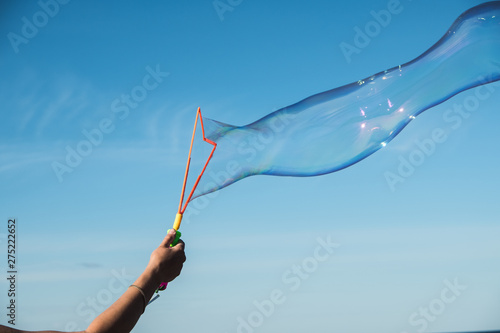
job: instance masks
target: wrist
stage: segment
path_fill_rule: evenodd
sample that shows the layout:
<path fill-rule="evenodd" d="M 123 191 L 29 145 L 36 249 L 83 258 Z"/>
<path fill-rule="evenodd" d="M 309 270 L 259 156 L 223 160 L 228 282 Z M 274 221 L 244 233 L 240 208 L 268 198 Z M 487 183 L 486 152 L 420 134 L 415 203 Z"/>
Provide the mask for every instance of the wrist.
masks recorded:
<path fill-rule="evenodd" d="M 154 292 L 161 282 L 160 276 L 157 269 L 148 265 L 141 275 L 137 279 L 134 284 L 140 287 L 144 290 L 146 294 L 151 296 Z"/>
<path fill-rule="evenodd" d="M 161 280 L 161 276 L 160 272 L 159 267 L 153 265 L 149 265 L 149 263 L 144 272 L 144 274 L 148 275 L 149 279 L 153 282 L 156 287 L 162 282 Z"/>

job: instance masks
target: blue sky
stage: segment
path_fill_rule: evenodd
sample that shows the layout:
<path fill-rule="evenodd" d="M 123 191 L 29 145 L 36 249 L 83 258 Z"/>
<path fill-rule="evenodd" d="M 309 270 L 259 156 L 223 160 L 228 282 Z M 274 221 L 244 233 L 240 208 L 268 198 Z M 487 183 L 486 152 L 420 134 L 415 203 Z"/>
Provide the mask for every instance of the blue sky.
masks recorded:
<path fill-rule="evenodd" d="M 354 43 L 355 27 L 363 28 L 374 19 L 369 12 L 385 10 L 395 1 L 221 1 L 185 2 L 135 1 L 71 1 L 47 7 L 44 1 L 3 3 L 0 15 L 0 95 L 1 105 L 0 140 L 1 219 L 18 219 L 18 300 L 17 327 L 24 329 L 85 329 L 96 310 L 109 305 L 139 273 L 175 218 L 192 125 L 198 105 L 206 117 L 240 126 L 313 94 L 347 84 L 411 60 L 432 46 L 462 12 L 482 1 L 400 1 L 398 14 L 358 53 L 347 59 L 340 48 L 341 43 Z M 190 203 L 182 227 L 188 259 L 182 274 L 144 314 L 134 332 L 174 330 L 216 332 L 317 332 L 395 332 L 488 330 L 500 328 L 500 251 L 498 158 L 499 84 L 491 84 L 489 97 L 479 100 L 471 89 L 422 114 L 385 148 L 352 167 L 330 175 L 308 178 L 258 176 L 247 178 L 209 197 Z M 397 173 L 401 163 L 420 149 L 417 143 L 429 140 L 437 128 L 445 132 L 447 138 L 405 176 L 405 181 L 391 187 L 386 180 L 387 172 Z M 86 150 L 87 154 L 59 178 L 52 165 L 65 163 L 69 148 Z M 447 120 L 448 111 L 475 98 L 479 104 L 458 124 Z M 23 31 L 30 37 L 13 44 L 11 32 L 22 37 Z M 0 239 L 4 248 L 7 229 L 4 221 Z M 329 240 L 341 246 L 327 249 L 320 246 Z M 26 21 L 40 25 L 34 31 L 24 26 Z M 95 131 L 93 144 L 81 144 Z M 454 282 L 466 289 L 449 290 Z M 429 318 L 419 311 L 431 308 Z M 38 14 L 45 6 L 51 15 Z M 127 102 L 126 94 L 138 97 Z M 5 280 L 0 285 L 5 296 Z"/>

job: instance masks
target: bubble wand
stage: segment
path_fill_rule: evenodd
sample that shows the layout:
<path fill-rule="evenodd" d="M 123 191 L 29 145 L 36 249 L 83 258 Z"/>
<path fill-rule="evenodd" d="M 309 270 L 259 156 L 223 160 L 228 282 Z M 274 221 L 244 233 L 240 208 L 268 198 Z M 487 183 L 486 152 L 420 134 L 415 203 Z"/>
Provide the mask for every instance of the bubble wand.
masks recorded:
<path fill-rule="evenodd" d="M 181 224 L 182 218 L 187 206 L 191 199 L 201 178 L 204 173 L 207 166 L 212 157 L 217 145 L 216 143 L 206 138 L 205 135 L 202 115 L 201 114 L 201 109 L 198 107 L 196 115 L 194 127 L 189 151 L 185 173 L 182 188 L 180 199 L 179 207 L 174 221 L 173 228 L 176 232 L 174 240 L 170 246 L 175 246 L 178 242 L 181 236 L 181 232 L 179 230 Z M 189 194 L 187 199 L 183 205 L 184 198 L 187 180 L 190 166 L 192 149 L 197 126 L 198 119 L 199 117 L 202 131 L 203 141 L 213 145 L 211 152 L 202 170 L 198 176 Z M 168 282 L 162 282 L 156 291 L 156 293 L 166 289 Z M 152 302 L 157 299 L 160 295 L 156 295 L 148 304 Z"/>

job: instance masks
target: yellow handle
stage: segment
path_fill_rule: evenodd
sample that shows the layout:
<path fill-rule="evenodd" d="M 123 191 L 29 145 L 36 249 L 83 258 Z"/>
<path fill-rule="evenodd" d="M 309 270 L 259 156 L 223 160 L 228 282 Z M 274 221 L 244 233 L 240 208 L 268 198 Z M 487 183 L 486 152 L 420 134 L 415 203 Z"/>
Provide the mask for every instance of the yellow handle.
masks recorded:
<path fill-rule="evenodd" d="M 179 213 L 177 213 L 174 223 L 173 228 L 174 229 L 177 231 L 179 230 L 183 215 Z"/>

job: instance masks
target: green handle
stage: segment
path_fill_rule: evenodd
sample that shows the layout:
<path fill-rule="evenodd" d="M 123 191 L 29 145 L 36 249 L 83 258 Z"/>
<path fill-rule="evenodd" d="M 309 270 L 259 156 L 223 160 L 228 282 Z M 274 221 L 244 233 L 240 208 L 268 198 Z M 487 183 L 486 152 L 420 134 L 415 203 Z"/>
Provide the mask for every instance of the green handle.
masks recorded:
<path fill-rule="evenodd" d="M 177 245 L 178 242 L 181 236 L 181 232 L 177 230 L 176 229 L 176 234 L 174 240 L 170 246 L 172 247 L 173 246 Z M 169 229 L 168 231 L 169 233 L 171 229 Z"/>

